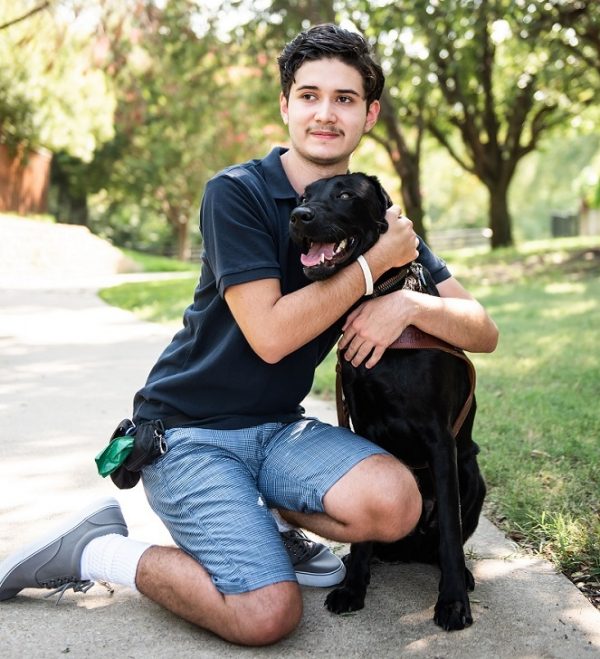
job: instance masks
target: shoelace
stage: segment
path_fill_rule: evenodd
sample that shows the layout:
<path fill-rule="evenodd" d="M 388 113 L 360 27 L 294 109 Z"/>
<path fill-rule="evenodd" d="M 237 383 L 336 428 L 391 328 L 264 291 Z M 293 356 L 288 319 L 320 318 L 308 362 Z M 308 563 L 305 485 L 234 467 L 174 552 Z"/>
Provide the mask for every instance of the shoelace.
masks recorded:
<path fill-rule="evenodd" d="M 292 529 L 281 533 L 285 547 L 292 559 L 293 564 L 297 564 L 310 557 L 314 551 L 315 544 L 300 531 L 296 529 Z"/>
<path fill-rule="evenodd" d="M 82 580 L 71 577 L 64 577 L 66 578 L 53 579 L 42 583 L 41 585 L 49 589 L 54 589 L 43 597 L 50 598 L 59 592 L 55 605 L 58 605 L 66 591 L 72 588 L 74 592 L 81 592 L 86 593 L 94 586 L 95 582 L 90 580 Z M 114 590 L 111 585 L 104 581 L 99 581 L 98 583 L 103 586 L 112 594 Z"/>

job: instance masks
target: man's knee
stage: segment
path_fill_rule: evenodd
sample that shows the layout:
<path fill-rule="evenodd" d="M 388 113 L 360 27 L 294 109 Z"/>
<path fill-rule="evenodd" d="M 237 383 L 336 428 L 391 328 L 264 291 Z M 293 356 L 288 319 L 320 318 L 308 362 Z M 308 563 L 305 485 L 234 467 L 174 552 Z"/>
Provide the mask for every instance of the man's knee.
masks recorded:
<path fill-rule="evenodd" d="M 390 467 L 390 471 L 376 496 L 373 505 L 377 506 L 378 514 L 373 517 L 377 526 L 375 530 L 376 535 L 374 539 L 384 542 L 392 542 L 406 536 L 415 528 L 421 515 L 422 499 L 415 477 L 409 469 L 401 463 L 398 462 Z"/>
<path fill-rule="evenodd" d="M 409 534 L 416 525 L 420 516 L 422 500 L 415 478 L 408 468 L 392 456 L 378 454 L 364 460 L 355 467 L 334 486 L 326 496 L 325 503 L 337 512 L 331 512 L 337 518 L 346 521 L 352 529 L 350 541 L 375 540 L 385 542 L 395 541 Z"/>
<path fill-rule="evenodd" d="M 255 646 L 270 645 L 289 635 L 298 625 L 302 616 L 302 598 L 299 586 L 292 582 L 282 582 L 246 594 L 242 596 L 234 596 L 236 613 L 234 626 L 230 640 L 242 645 Z"/>

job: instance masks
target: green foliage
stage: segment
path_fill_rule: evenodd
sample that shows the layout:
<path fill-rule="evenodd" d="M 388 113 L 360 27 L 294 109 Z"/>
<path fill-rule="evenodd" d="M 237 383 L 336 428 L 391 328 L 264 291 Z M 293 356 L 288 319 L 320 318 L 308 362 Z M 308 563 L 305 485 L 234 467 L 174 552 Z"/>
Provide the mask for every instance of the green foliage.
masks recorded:
<path fill-rule="evenodd" d="M 277 56 L 286 40 L 311 24 L 332 20 L 363 29 L 374 44 L 387 74 L 391 116 L 382 117 L 371 141 L 365 140 L 351 166 L 375 172 L 418 224 L 425 209 L 425 227 L 483 226 L 490 211 L 485 186 L 505 196 L 510 180 L 510 200 L 517 238 L 545 235 L 552 211 L 576 211 L 578 194 L 594 206 L 600 187 L 583 176 L 597 139 L 598 112 L 593 106 L 598 87 L 597 26 L 600 4 L 581 0 L 571 4 L 552 0 L 433 1 L 299 0 L 256 3 L 228 0 L 207 7 L 195 0 L 139 1 L 95 0 L 89 3 L 56 0 L 48 9 L 2 31 L 0 58 L 0 141 L 23 146 L 47 145 L 53 152 L 51 207 L 61 221 L 85 222 L 95 231 L 119 244 L 165 252 L 176 247 L 181 257 L 189 250 L 189 225 L 194 226 L 203 187 L 208 178 L 227 165 L 265 154 L 274 143 L 286 143 L 278 112 Z M 26 0 L 17 11 L 9 0 L 0 0 L 0 11 L 7 20 L 36 4 Z M 455 162 L 437 153 L 423 132 L 427 127 Z M 509 208 L 496 198 L 500 221 Z M 474 172 L 464 176 L 458 166 Z"/>
<path fill-rule="evenodd" d="M 38 142 L 38 135 L 34 123 L 34 109 L 32 101 L 14 88 L 5 70 L 0 68 L 0 143 L 5 143 L 13 154 L 20 147 L 29 148 Z"/>
<path fill-rule="evenodd" d="M 60 11 L 61 5 L 53 3 L 50 8 L 3 30 L 0 42 L 0 131 L 9 133 L 4 139 L 26 146 L 44 146 L 53 151 L 63 150 L 84 160 L 91 159 L 96 146 L 112 136 L 114 101 L 106 75 L 94 65 L 89 38 L 81 25 Z M 21 15 L 36 4 L 29 0 L 17 3 L 6 0 L 0 0 L 0 15 L 7 20 Z"/>
<path fill-rule="evenodd" d="M 584 200 L 591 207 L 595 207 L 595 192 L 600 190 L 600 134 L 582 135 L 571 135 L 563 133 L 556 133 L 542 143 L 539 150 L 526 157 L 520 164 L 510 197 L 512 206 L 518 218 L 518 237 L 527 240 L 549 236 L 551 214 L 577 214 Z"/>
<path fill-rule="evenodd" d="M 111 17 L 114 40 L 111 61 L 105 65 L 116 67 L 115 83 L 118 99 L 116 134 L 114 139 L 97 152 L 93 167 L 104 176 L 98 195 L 93 198 L 92 225 L 104 234 L 138 247 L 143 243 L 160 249 L 166 240 L 176 244 L 181 258 L 188 253 L 188 229 L 191 219 L 196 217 L 202 189 L 207 179 L 220 169 L 234 162 L 254 157 L 265 149 L 264 143 L 273 136 L 273 125 L 261 120 L 265 85 L 261 77 L 261 58 L 247 55 L 241 46 L 218 39 L 211 20 L 199 30 L 196 3 L 189 0 L 171 0 L 162 6 L 129 15 L 124 7 Z M 79 178 L 90 182 L 86 170 L 82 169 Z M 277 107 L 275 91 L 271 96 L 272 106 Z M 134 222 L 123 222 L 128 215 Z"/>
<path fill-rule="evenodd" d="M 400 121 L 420 131 L 423 125 L 465 170 L 477 176 L 489 191 L 489 226 L 493 231 L 492 246 L 512 244 L 512 219 L 508 208 L 507 193 L 518 163 L 527 154 L 537 149 L 543 136 L 556 125 L 563 125 L 597 99 L 597 71 L 593 71 L 579 49 L 571 24 L 579 26 L 597 11 L 590 3 L 581 3 L 577 16 L 563 16 L 562 4 L 538 0 L 492 0 L 485 2 L 462 0 L 399 1 L 378 3 L 376 8 L 363 0 L 351 0 L 341 4 L 344 13 L 378 44 L 391 93 Z"/>

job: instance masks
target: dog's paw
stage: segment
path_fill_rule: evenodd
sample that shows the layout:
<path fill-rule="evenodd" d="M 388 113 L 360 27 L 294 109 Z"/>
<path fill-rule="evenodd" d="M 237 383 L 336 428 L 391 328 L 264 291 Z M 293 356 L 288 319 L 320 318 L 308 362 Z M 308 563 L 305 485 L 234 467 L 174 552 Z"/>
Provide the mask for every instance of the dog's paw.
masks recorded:
<path fill-rule="evenodd" d="M 470 605 L 467 597 L 466 601 L 460 601 L 460 600 L 449 602 L 439 599 L 435 606 L 434 619 L 435 623 L 447 631 L 460 630 L 471 625 L 473 621 L 470 609 Z"/>
<path fill-rule="evenodd" d="M 349 587 L 341 586 L 331 591 L 326 598 L 325 603 L 325 607 L 330 611 L 337 614 L 345 613 L 359 610 L 364 608 L 364 594 L 357 593 Z"/>

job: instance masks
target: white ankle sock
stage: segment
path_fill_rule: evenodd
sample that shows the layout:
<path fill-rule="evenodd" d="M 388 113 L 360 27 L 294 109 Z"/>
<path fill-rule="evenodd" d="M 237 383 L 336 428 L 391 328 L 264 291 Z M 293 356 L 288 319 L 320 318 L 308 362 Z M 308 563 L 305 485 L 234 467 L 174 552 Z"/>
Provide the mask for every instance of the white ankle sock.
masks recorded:
<path fill-rule="evenodd" d="M 277 524 L 278 529 L 281 533 L 287 531 L 297 528 L 285 521 L 280 514 L 277 509 L 270 508 L 269 510 L 274 518 Z"/>
<path fill-rule="evenodd" d="M 152 545 L 140 542 L 118 534 L 108 534 L 94 539 L 87 544 L 82 553 L 81 562 L 81 578 L 86 580 L 110 582 L 128 586 L 136 591 L 135 578 L 138 564 L 142 554 Z"/>

